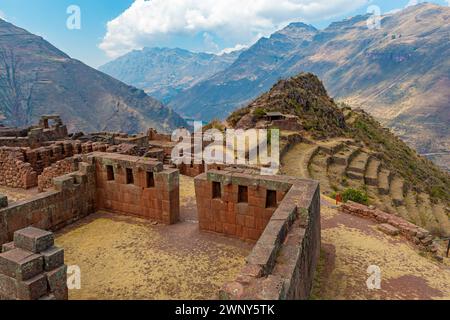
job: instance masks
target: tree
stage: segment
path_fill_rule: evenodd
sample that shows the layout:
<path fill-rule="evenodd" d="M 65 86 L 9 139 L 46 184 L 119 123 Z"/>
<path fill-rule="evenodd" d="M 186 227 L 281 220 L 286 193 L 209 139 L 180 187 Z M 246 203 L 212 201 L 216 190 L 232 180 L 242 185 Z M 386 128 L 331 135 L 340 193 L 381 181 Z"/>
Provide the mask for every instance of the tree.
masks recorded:
<path fill-rule="evenodd" d="M 38 75 L 37 71 L 26 74 L 23 71 L 23 60 L 15 54 L 13 50 L 10 49 L 0 48 L 0 115 L 2 112 L 7 122 L 14 126 L 18 126 L 19 127 L 28 125 L 30 122 L 33 109 L 33 92 L 35 84 L 38 82 Z"/>

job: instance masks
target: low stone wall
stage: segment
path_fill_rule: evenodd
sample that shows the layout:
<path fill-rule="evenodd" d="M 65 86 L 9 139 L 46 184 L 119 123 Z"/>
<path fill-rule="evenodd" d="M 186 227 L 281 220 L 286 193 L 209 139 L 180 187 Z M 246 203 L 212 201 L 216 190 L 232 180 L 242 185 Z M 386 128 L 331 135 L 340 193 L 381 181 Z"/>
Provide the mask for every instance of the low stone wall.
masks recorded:
<path fill-rule="evenodd" d="M 24 149 L 20 148 L 16 148 L 0 147 L 0 185 L 15 188 L 19 188 L 28 189 L 37 186 L 37 174 L 31 165 L 31 164 L 25 162 Z"/>
<path fill-rule="evenodd" d="M 84 162 L 79 164 L 79 171 L 53 179 L 55 190 L 42 193 L 32 198 L 22 201 L 16 202 L 0 210 L 0 245 L 12 240 L 14 232 L 21 229 L 29 226 L 33 226 L 42 229 L 55 231 L 80 219 L 95 211 L 96 183 L 94 166 Z"/>
<path fill-rule="evenodd" d="M 38 191 L 43 192 L 48 189 L 53 188 L 53 178 L 55 178 L 69 173 L 78 171 L 79 164 L 82 160 L 82 155 L 76 155 L 76 156 L 68 158 L 58 161 L 50 166 L 44 169 L 41 175 L 38 176 Z"/>
<path fill-rule="evenodd" d="M 190 164 L 192 165 L 186 164 L 181 164 L 176 166 L 178 170 L 179 168 L 180 174 L 191 177 L 195 177 L 205 172 L 205 165 L 203 164 Z"/>
<path fill-rule="evenodd" d="M 273 177 L 257 176 L 244 169 L 225 168 L 224 170 L 210 170 L 206 173 L 195 177 L 195 184 L 197 207 L 200 230 L 221 233 L 239 238 L 246 241 L 257 241 L 260 237 L 270 220 L 278 205 L 291 185 Z M 267 205 L 268 190 L 273 191 L 275 196 L 271 205 Z M 214 183 L 218 184 L 220 195 L 214 195 Z M 246 199 L 239 199 L 243 196 Z"/>
<path fill-rule="evenodd" d="M 220 299 L 243 299 L 247 300 L 274 299 L 305 299 L 309 297 L 320 252 L 321 235 L 320 220 L 320 192 L 318 183 L 310 180 L 305 180 L 284 176 L 258 176 L 237 172 L 230 172 L 211 171 L 196 178 L 196 188 L 197 202 L 203 198 L 208 199 L 212 191 L 204 181 L 219 182 L 223 185 L 222 189 L 231 188 L 222 195 L 233 204 L 235 197 L 238 198 L 239 188 L 235 191 L 234 186 L 245 185 L 249 188 L 249 202 L 254 203 L 256 208 L 262 209 L 262 203 L 266 204 L 267 190 L 275 190 L 281 194 L 277 198 L 277 208 L 258 210 L 254 217 L 248 205 L 245 210 L 238 205 L 237 214 L 241 213 L 252 222 L 262 213 L 267 215 L 268 220 L 252 251 L 246 260 L 246 264 L 235 281 L 224 284 L 219 293 Z M 203 201 L 198 207 L 199 213 L 199 223 L 208 225 L 215 217 L 222 215 L 222 211 L 217 210 L 219 204 L 211 203 L 211 208 L 203 207 L 207 201 Z M 200 211 L 204 214 L 211 215 L 210 219 L 200 218 Z M 232 218 L 229 213 L 225 218 Z"/>
<path fill-rule="evenodd" d="M 50 168 L 49 171 L 52 171 L 51 167 L 55 163 L 64 159 L 72 157 L 75 155 L 85 154 L 97 151 L 105 152 L 109 145 L 99 142 L 94 142 L 82 143 L 79 141 L 59 141 L 55 143 L 35 149 L 11 147 L 0 147 L 0 185 L 9 187 L 26 189 L 38 186 L 38 176 L 42 174 L 46 168 Z M 48 179 L 44 183 L 44 189 L 49 187 L 52 179 Z M 67 173 L 75 170 L 60 170 L 59 173 Z M 47 172 L 44 176 L 48 176 Z"/>
<path fill-rule="evenodd" d="M 430 232 L 400 217 L 382 211 L 378 209 L 372 209 L 364 205 L 350 201 L 341 205 L 340 209 L 342 212 L 368 219 L 381 224 L 380 225 L 380 229 L 386 233 L 393 235 L 399 234 L 424 250 L 434 253 L 438 251 L 439 247 L 438 243 L 434 242 L 434 238 Z"/>
<path fill-rule="evenodd" d="M 98 153 L 94 153 L 87 156 L 89 162 L 95 165 L 96 170 L 97 192 L 97 199 L 96 206 L 97 210 L 104 209 L 114 212 L 136 216 L 157 221 L 166 224 L 173 224 L 179 221 L 179 171 L 175 169 L 164 169 L 162 163 L 154 159 L 140 158 L 118 154 Z"/>
<path fill-rule="evenodd" d="M 283 120 L 274 120 L 271 122 L 270 127 L 276 128 L 282 130 L 295 131 L 299 131 L 303 130 L 303 127 L 299 124 L 297 119 L 287 119 Z"/>

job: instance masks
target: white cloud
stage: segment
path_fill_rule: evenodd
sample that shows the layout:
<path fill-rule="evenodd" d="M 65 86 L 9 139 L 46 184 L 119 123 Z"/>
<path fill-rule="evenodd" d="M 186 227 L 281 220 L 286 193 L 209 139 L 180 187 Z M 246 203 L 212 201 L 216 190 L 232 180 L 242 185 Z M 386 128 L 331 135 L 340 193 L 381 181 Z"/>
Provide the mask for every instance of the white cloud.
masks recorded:
<path fill-rule="evenodd" d="M 0 19 L 2 19 L 6 21 L 6 16 L 4 12 L 0 10 Z"/>
<path fill-rule="evenodd" d="M 219 55 L 228 54 L 232 52 L 241 50 L 246 49 L 250 46 L 246 45 L 238 44 L 233 47 L 227 48 L 226 48 L 222 50 L 218 53 Z"/>
<path fill-rule="evenodd" d="M 190 37 L 198 42 L 197 46 L 203 46 L 205 51 L 210 50 L 217 45 L 217 51 L 226 47 L 232 47 L 240 43 L 247 45 L 260 36 L 267 36 L 288 23 L 296 21 L 312 22 L 347 14 L 367 3 L 367 0 L 225 0 L 136 0 L 131 6 L 120 15 L 107 24 L 107 32 L 99 46 L 112 58 L 134 49 L 139 49 L 145 46 L 156 46 L 162 43 L 181 43 Z"/>

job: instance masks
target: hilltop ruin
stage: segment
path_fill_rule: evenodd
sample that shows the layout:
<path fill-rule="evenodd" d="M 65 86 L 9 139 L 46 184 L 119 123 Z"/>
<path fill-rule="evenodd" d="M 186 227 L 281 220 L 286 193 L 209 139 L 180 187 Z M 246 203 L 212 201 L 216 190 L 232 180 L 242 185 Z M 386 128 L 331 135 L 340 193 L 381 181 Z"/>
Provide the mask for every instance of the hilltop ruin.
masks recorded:
<path fill-rule="evenodd" d="M 182 235 L 187 243 L 190 237 L 203 237 L 202 234 L 209 234 L 213 242 L 217 237 L 234 239 L 237 246 L 250 246 L 247 257 L 240 268 L 240 272 L 228 270 L 226 274 L 234 274 L 235 280 L 229 278 L 220 288 L 204 279 L 203 291 L 216 290 L 216 295 L 204 298 L 281 299 L 306 299 L 309 295 L 320 250 L 320 195 L 318 182 L 285 176 L 261 176 L 259 172 L 251 169 L 226 166 L 208 166 L 204 164 L 175 165 L 169 160 L 175 144 L 168 135 L 161 134 L 152 129 L 144 134 L 131 135 L 119 133 L 102 132 L 85 135 L 81 133 L 68 135 L 66 128 L 58 116 L 43 116 L 37 126 L 24 129 L 0 127 L 0 187 L 27 189 L 27 198 L 20 201 L 8 201 L 7 196 L 0 196 L 0 242 L 5 250 L 14 246 L 13 239 L 15 232 L 30 227 L 56 232 L 60 231 L 66 227 L 77 228 L 77 223 L 84 221 L 97 212 L 140 218 L 165 227 L 166 232 L 173 232 L 179 223 L 181 214 L 190 215 L 192 221 L 198 221 L 198 229 Z M 180 200 L 180 176 L 195 177 L 196 204 L 188 208 Z M 0 292 L 0 296 L 7 299 L 17 297 L 8 292 Z M 13 280 L 3 276 L 0 281 Z M 152 248 L 141 247 L 144 251 Z M 43 298 L 39 295 L 32 298 Z"/>

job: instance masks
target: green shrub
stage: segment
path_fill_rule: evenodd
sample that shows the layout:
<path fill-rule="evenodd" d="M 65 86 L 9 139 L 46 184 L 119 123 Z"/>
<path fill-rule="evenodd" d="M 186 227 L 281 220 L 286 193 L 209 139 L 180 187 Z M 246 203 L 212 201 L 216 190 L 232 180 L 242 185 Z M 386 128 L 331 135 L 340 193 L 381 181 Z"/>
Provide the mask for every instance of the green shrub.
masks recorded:
<path fill-rule="evenodd" d="M 344 191 L 342 195 L 343 199 L 344 202 L 351 201 L 362 204 L 367 205 L 368 203 L 368 194 L 363 191 L 350 188 L 349 188 Z"/>
<path fill-rule="evenodd" d="M 259 107 L 254 110 L 253 115 L 258 119 L 259 119 L 263 118 L 266 114 L 265 110 L 262 108 Z"/>

